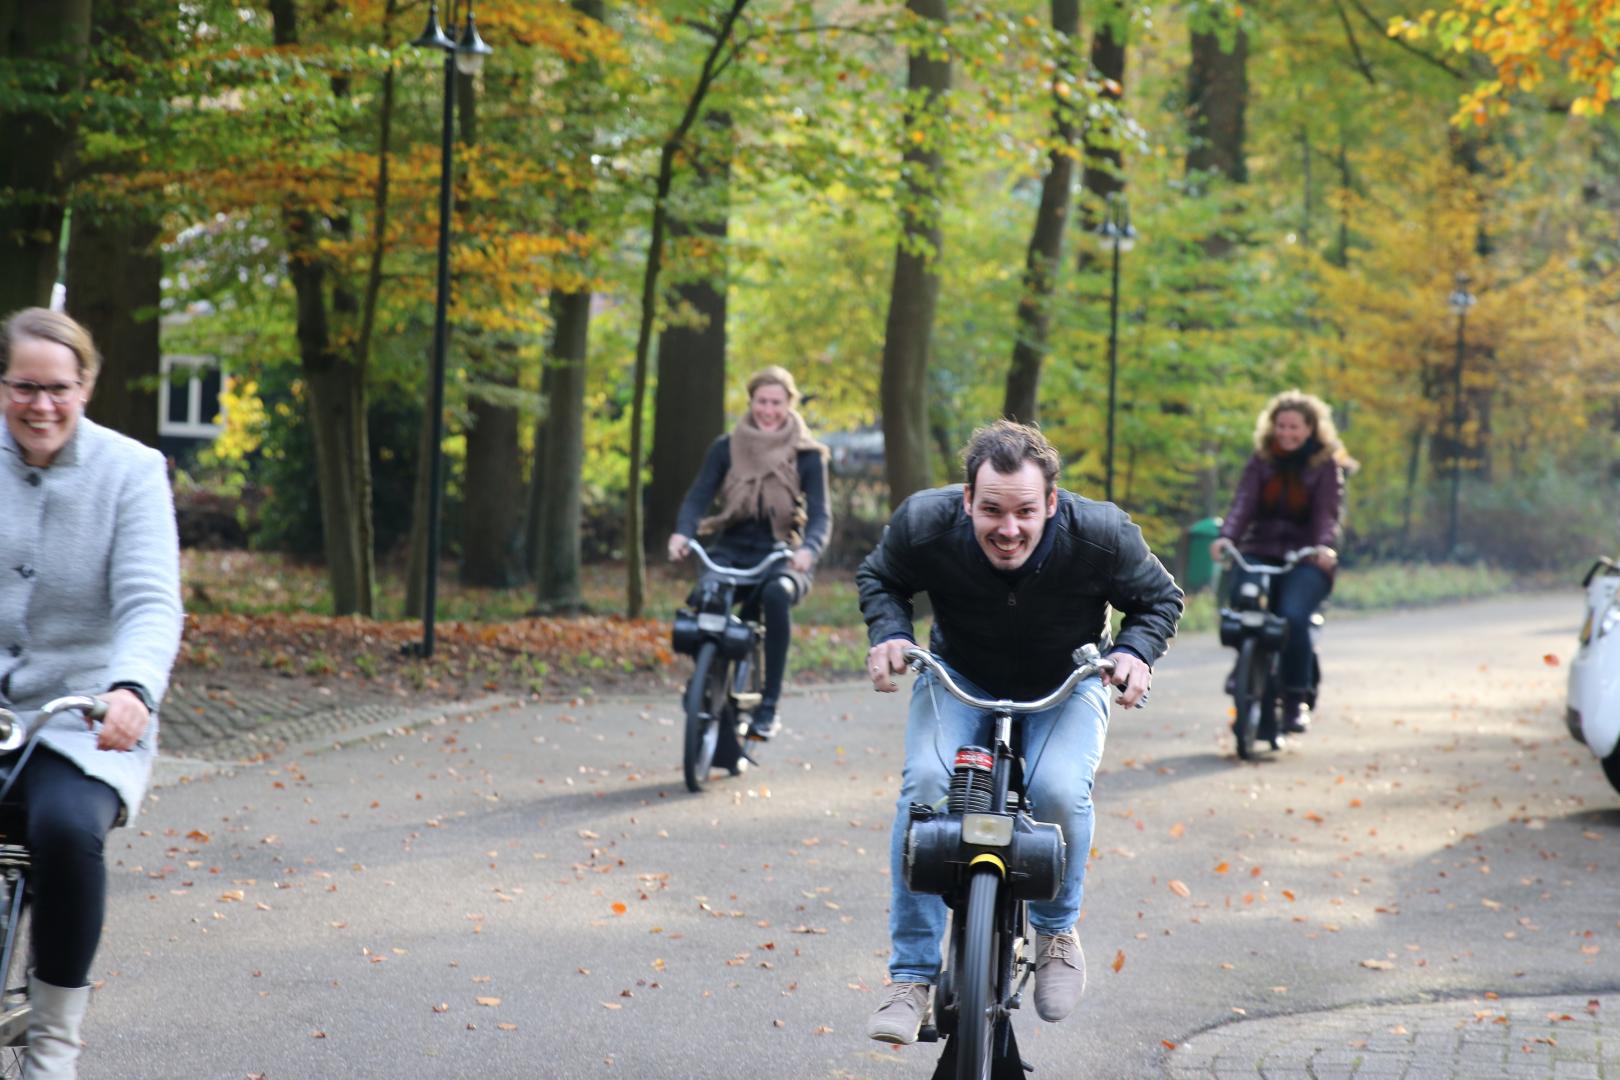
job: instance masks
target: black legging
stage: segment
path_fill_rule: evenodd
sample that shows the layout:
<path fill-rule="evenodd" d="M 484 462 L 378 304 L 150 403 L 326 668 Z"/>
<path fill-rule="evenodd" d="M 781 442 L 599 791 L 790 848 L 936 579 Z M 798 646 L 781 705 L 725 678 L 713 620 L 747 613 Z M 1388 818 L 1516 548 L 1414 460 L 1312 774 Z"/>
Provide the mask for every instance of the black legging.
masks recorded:
<path fill-rule="evenodd" d="M 75 764 L 44 746 L 37 744 L 6 801 L 22 806 L 26 817 L 26 841 L 31 853 L 32 934 L 36 975 L 46 983 L 65 988 L 84 987 L 99 942 L 105 915 L 107 883 L 103 845 L 121 809 L 121 799 L 112 787 L 83 773 Z"/>
<path fill-rule="evenodd" d="M 798 589 L 791 577 L 777 576 L 763 583 L 747 607 L 757 607 L 763 619 L 765 630 L 764 651 L 765 659 L 764 682 L 762 696 L 764 703 L 774 705 L 779 701 L 791 639 L 791 608 L 798 598 Z"/>

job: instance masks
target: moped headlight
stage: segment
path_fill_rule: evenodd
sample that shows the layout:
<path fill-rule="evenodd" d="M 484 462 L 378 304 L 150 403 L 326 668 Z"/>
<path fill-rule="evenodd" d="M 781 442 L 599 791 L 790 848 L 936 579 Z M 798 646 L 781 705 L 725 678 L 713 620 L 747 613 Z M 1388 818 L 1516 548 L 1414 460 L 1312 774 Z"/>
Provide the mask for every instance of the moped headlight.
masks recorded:
<path fill-rule="evenodd" d="M 1614 630 L 1616 626 L 1620 624 L 1620 605 L 1611 602 L 1604 613 L 1597 629 L 1596 636 L 1601 637 Z"/>
<path fill-rule="evenodd" d="M 1014 819 L 1008 815 L 977 813 L 967 813 L 962 816 L 962 839 L 964 843 L 978 846 L 1005 847 L 1011 844 L 1014 828 Z"/>

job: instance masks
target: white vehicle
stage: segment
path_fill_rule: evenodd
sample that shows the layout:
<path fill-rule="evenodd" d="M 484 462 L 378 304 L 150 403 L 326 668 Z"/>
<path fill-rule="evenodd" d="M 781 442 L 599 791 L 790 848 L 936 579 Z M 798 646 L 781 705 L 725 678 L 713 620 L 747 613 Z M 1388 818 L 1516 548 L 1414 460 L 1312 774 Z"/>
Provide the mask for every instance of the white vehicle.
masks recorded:
<path fill-rule="evenodd" d="M 1579 647 L 1570 667 L 1565 721 L 1573 737 L 1585 744 L 1601 760 L 1605 774 L 1617 792 L 1620 788 L 1620 681 L 1620 565 L 1607 558 L 1599 558 L 1582 581 L 1586 591 L 1586 615 L 1580 632 Z"/>

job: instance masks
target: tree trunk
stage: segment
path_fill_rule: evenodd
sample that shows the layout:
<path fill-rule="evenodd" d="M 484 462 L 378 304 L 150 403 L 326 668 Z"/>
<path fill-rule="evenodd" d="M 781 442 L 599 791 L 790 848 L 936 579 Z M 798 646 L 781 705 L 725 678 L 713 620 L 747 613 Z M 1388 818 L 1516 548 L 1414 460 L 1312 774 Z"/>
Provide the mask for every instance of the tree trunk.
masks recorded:
<path fill-rule="evenodd" d="M 527 563 L 535 584 L 536 609 L 541 612 L 579 612 L 585 609 L 581 588 L 581 510 L 585 400 L 592 294 L 587 290 L 553 289 L 548 302 L 554 329 L 549 354 L 541 374 L 542 411 L 537 424 L 525 529 Z M 562 90 L 577 105 L 568 112 L 577 127 L 566 141 L 580 167 L 580 174 L 589 175 L 598 105 L 590 95 L 600 82 L 597 64 L 587 63 L 572 70 Z M 572 8 L 583 17 L 600 22 L 604 14 L 603 0 L 572 0 Z M 562 220 L 572 220 L 590 195 L 583 191 L 563 206 Z"/>
<path fill-rule="evenodd" d="M 92 0 L 61 0 L 48 4 L 9 0 L 0 0 L 0 58 L 11 70 L 8 100 L 53 99 L 59 103 L 49 108 L 10 107 L 0 112 L 0 145 L 7 148 L 0 161 L 0 267 L 0 316 L 23 307 L 49 305 L 58 270 L 62 228 L 76 138 L 75 112 L 72 105 L 83 82 L 91 28 Z M 37 68 L 40 74 L 28 78 L 19 73 Z"/>
<path fill-rule="evenodd" d="M 1050 329 L 1051 301 L 1062 256 L 1063 237 L 1069 213 L 1074 174 L 1073 144 L 1075 135 L 1074 114 L 1069 101 L 1073 91 L 1076 64 L 1073 43 L 1079 31 L 1080 14 L 1079 0 L 1051 0 L 1051 23 L 1063 42 L 1053 83 L 1052 136 L 1056 143 L 1048 155 L 1048 167 L 1027 252 L 1022 293 L 1016 311 L 1016 336 L 1004 395 L 1003 416 L 1031 423 L 1038 421 L 1038 388 Z"/>
<path fill-rule="evenodd" d="M 307 417 L 316 454 L 316 476 L 322 520 L 323 541 L 334 614 L 374 615 L 374 569 L 372 545 L 370 464 L 366 410 L 366 340 L 357 342 L 354 355 L 344 355 L 332 331 L 332 321 L 366 322 L 361 313 L 375 300 L 369 289 L 362 301 L 333 274 L 328 302 L 328 267 L 320 251 L 321 222 L 336 235 L 347 236 L 352 228 L 346 216 L 327 218 L 306 207 L 290 205 L 283 210 L 289 255 L 288 272 L 295 292 L 297 341 L 305 385 Z M 295 44 L 299 41 L 294 0 L 272 0 L 273 38 L 277 45 Z M 332 78 L 333 94 L 346 97 L 349 88 L 344 76 Z M 384 110 L 382 135 L 386 159 L 388 112 Z M 381 205 L 387 189 L 380 177 L 376 197 Z"/>
<path fill-rule="evenodd" d="M 519 442 L 520 412 L 510 401 L 481 395 L 476 385 L 468 389 L 470 422 L 466 432 L 466 456 L 463 481 L 461 579 L 469 584 L 506 589 L 527 581 L 524 553 L 523 500 L 517 495 L 524 490 Z M 486 373 L 486 386 L 516 390 L 517 379 L 510 367 L 516 360 L 496 360 L 501 369 Z"/>
<path fill-rule="evenodd" d="M 654 408 L 651 483 L 647 501 L 646 543 L 657 550 L 673 530 L 685 490 L 700 469 L 710 443 L 724 431 L 727 333 L 727 292 L 725 246 L 728 229 L 724 198 L 730 170 L 729 139 L 731 120 L 725 112 L 708 114 L 705 124 L 717 130 L 727 150 L 722 159 L 707 153 L 689 154 L 703 206 L 718 205 L 717 216 L 693 225 L 674 217 L 670 223 L 671 240 L 698 235 L 716 248 L 718 265 L 702 278 L 678 284 L 672 291 L 681 319 L 672 319 L 660 333 L 657 354 L 659 375 Z"/>
<path fill-rule="evenodd" d="M 1103 220 L 1103 215 L 1110 199 L 1123 197 L 1126 187 L 1120 138 L 1111 119 L 1104 123 L 1093 121 L 1087 124 L 1082 135 L 1083 188 L 1087 196 L 1082 204 L 1081 225 L 1085 238 L 1078 248 L 1077 266 L 1082 272 L 1094 268 L 1102 262 L 1099 251 L 1093 244 Z M 1116 7 L 1093 33 L 1090 55 L 1091 66 L 1105 82 L 1102 95 L 1117 108 L 1123 99 L 1126 70 L 1126 15 Z"/>
<path fill-rule="evenodd" d="M 946 126 L 938 121 L 951 85 L 951 58 L 913 47 L 908 54 L 908 97 L 916 106 L 907 110 L 902 168 L 901 236 L 896 251 L 882 360 L 881 397 L 886 472 L 892 509 L 907 496 L 930 485 L 927 375 L 940 281 L 936 264 L 942 252 L 942 234 L 939 222 L 939 190 L 943 182 L 941 142 Z M 941 30 L 948 21 L 947 0 L 907 0 L 907 10 L 917 17 L 939 23 Z"/>
<path fill-rule="evenodd" d="M 641 293 L 641 313 L 634 361 L 625 546 L 627 565 L 627 615 L 632 618 L 640 617 L 644 604 L 645 580 L 644 532 L 642 518 L 643 420 L 652 329 L 658 314 L 658 279 L 661 271 L 675 161 L 701 109 L 704 100 L 721 67 L 721 55 L 730 44 L 733 30 L 749 0 L 731 0 L 731 7 L 722 19 L 682 118 L 662 148 L 656 181 L 652 220 Z"/>
<path fill-rule="evenodd" d="M 1195 181 L 1201 176 L 1216 175 L 1237 183 L 1247 182 L 1245 151 L 1246 111 L 1249 96 L 1246 67 L 1248 47 L 1246 32 L 1240 25 L 1232 29 L 1231 49 L 1225 48 L 1218 33 L 1194 31 L 1191 35 L 1188 99 L 1190 124 L 1186 169 Z"/>
<path fill-rule="evenodd" d="M 529 503 L 528 547 L 536 589 L 537 609 L 543 613 L 583 611 L 581 584 L 581 490 L 586 379 L 591 298 L 590 292 L 554 292 L 550 300 L 554 331 L 550 357 L 541 380 L 546 413 L 537 430 L 534 468 Z"/>
<path fill-rule="evenodd" d="M 154 447 L 158 445 L 160 397 L 155 384 L 161 372 L 159 312 L 163 260 L 157 244 L 161 229 L 153 222 L 101 216 L 86 208 L 75 213 L 71 226 L 67 265 L 67 311 L 89 330 L 104 360 L 86 413 L 95 421 Z M 170 393 L 184 393 L 184 382 L 173 387 Z"/>
<path fill-rule="evenodd" d="M 504 588 L 520 584 L 527 580 L 523 544 L 522 459 L 519 442 L 520 414 L 512 395 L 501 392 L 517 390 L 517 374 L 513 348 L 498 343 L 493 349 L 469 348 L 471 366 L 480 369 L 481 380 L 468 388 L 469 425 L 464 432 L 466 455 L 464 462 L 460 577 L 467 584 Z M 455 101 L 459 116 L 461 142 L 469 147 L 477 144 L 477 82 L 472 77 L 458 73 Z"/>
<path fill-rule="evenodd" d="M 147 203 L 88 205 L 82 198 L 76 205 L 70 222 L 66 264 L 66 310 L 89 330 L 102 355 L 101 370 L 87 412 L 93 420 L 154 447 L 159 444 L 161 351 L 159 314 L 163 260 L 159 245 L 159 212 Z M 174 49 L 164 30 L 162 0 L 129 0 L 119 4 L 101 4 L 94 14 L 90 37 L 98 58 L 98 73 L 127 81 L 135 78 L 139 64 L 169 61 Z M 102 172 L 138 171 L 142 166 L 133 153 L 100 162 Z M 171 388 L 171 393 L 185 393 L 184 381 Z"/>

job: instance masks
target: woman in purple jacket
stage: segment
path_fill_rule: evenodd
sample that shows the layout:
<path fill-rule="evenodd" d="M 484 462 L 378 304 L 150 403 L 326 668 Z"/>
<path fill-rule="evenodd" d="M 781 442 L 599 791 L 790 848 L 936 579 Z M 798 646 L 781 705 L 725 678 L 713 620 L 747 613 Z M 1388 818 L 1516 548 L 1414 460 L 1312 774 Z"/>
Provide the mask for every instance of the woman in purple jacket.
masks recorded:
<path fill-rule="evenodd" d="M 1255 451 L 1247 463 L 1211 554 L 1218 561 L 1224 542 L 1232 542 L 1250 561 L 1279 562 L 1288 551 L 1315 545 L 1316 556 L 1273 580 L 1271 610 L 1288 620 L 1289 629 L 1280 664 L 1284 698 L 1282 729 L 1293 734 L 1306 730 L 1312 655 L 1308 621 L 1333 586 L 1343 505 L 1345 475 L 1357 466 L 1339 440 L 1328 405 L 1316 396 L 1294 389 L 1276 395 L 1260 410 L 1254 437 Z M 1234 590 L 1248 575 L 1234 574 Z"/>

